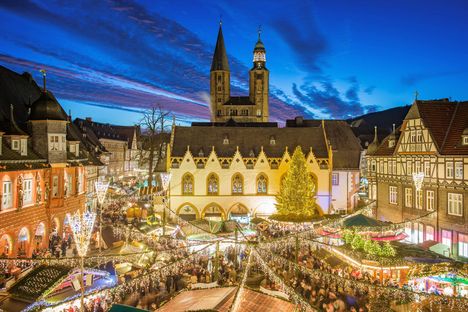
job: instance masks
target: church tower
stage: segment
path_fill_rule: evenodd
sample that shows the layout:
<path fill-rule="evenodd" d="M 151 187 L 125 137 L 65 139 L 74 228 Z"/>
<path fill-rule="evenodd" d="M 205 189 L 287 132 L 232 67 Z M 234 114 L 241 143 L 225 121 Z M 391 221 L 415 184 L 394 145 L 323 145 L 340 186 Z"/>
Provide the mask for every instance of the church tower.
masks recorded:
<path fill-rule="evenodd" d="M 258 35 L 258 39 L 253 52 L 253 67 L 249 73 L 249 82 L 250 94 L 249 92 L 250 101 L 255 104 L 254 112 L 258 121 L 268 122 L 269 116 L 269 102 L 268 98 L 269 92 L 269 71 L 266 67 L 266 51 L 263 43 L 261 40 L 261 31 L 259 28 Z"/>
<path fill-rule="evenodd" d="M 220 23 L 217 40 L 212 62 L 210 73 L 210 86 L 211 116 L 212 121 L 216 121 L 218 116 L 220 118 L 223 114 L 223 106 L 230 98 L 230 72 L 224 40 L 222 30 L 222 23 Z"/>

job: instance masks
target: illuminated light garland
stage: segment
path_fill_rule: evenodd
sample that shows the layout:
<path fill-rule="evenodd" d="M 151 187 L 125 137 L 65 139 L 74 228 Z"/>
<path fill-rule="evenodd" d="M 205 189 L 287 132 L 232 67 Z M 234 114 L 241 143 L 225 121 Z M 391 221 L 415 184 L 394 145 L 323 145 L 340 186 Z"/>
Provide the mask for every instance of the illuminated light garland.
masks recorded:
<path fill-rule="evenodd" d="M 238 292 L 236 293 L 234 301 L 231 307 L 230 312 L 237 312 L 238 309 L 242 300 L 243 293 L 244 291 L 244 287 L 250 270 L 252 254 L 251 248 L 249 248 L 249 252 L 248 250 L 249 255 L 245 269 L 242 279 L 240 286 L 239 284 Z"/>
<path fill-rule="evenodd" d="M 93 229 L 96 217 L 96 213 L 89 211 L 84 212 L 81 216 L 78 210 L 70 219 L 70 223 L 76 245 L 77 250 L 80 257 L 85 257 L 88 250 L 89 244 Z"/>
<path fill-rule="evenodd" d="M 148 280 L 159 281 L 171 274 L 174 269 L 193 264 L 193 259 L 197 256 L 199 256 L 214 244 L 210 244 L 199 250 L 192 253 L 186 257 L 170 263 L 156 270 L 150 270 L 132 279 L 130 282 L 111 288 L 113 286 L 106 286 L 100 289 L 96 289 L 91 291 L 86 294 L 85 298 L 88 298 L 102 292 L 103 296 L 122 294 L 125 294 L 128 289 L 131 289 L 141 283 L 144 279 Z M 69 307 L 73 300 L 80 296 L 79 295 L 68 299 L 64 302 L 45 304 L 47 303 L 37 303 L 33 304 L 35 309 L 43 307 L 48 307 L 50 308 L 43 310 L 47 312 L 52 311 L 62 311 Z M 29 306 L 27 311 L 31 311 L 34 309 Z"/>
<path fill-rule="evenodd" d="M 269 266 L 259 253 L 258 253 L 256 249 L 252 249 L 252 254 L 256 262 L 261 268 L 265 273 L 270 280 L 277 284 L 281 286 L 281 288 L 291 299 L 294 303 L 298 304 L 301 311 L 316 311 L 316 309 L 308 302 L 296 293 L 294 289 L 286 284 L 283 279 L 278 276 Z"/>
<path fill-rule="evenodd" d="M 168 188 L 171 178 L 172 174 L 170 173 L 162 173 L 160 174 L 162 187 L 165 192 Z"/>
<path fill-rule="evenodd" d="M 109 182 L 107 182 L 97 181 L 99 182 L 95 182 L 95 190 L 97 197 L 98 202 L 101 206 L 103 203 L 107 193 L 109 185 Z"/>
<path fill-rule="evenodd" d="M 372 289 L 371 297 L 376 298 L 380 297 L 391 298 L 400 302 L 420 302 L 423 300 L 429 300 L 431 304 L 436 303 L 452 309 L 457 309 L 454 311 L 468 311 L 468 298 L 451 297 L 425 293 L 426 292 L 418 292 L 411 290 L 387 287 L 380 285 L 376 285 L 361 281 L 349 279 L 317 269 L 311 269 L 300 264 L 298 264 L 273 253 L 271 247 L 264 250 L 259 248 L 259 254 L 266 259 L 272 259 L 277 262 L 281 262 L 283 265 L 296 268 L 304 274 L 306 274 L 312 277 L 318 277 L 328 282 L 342 283 L 345 286 L 342 288 L 354 288 L 358 287 L 364 289 Z M 284 245 L 280 246 L 284 248 Z"/>

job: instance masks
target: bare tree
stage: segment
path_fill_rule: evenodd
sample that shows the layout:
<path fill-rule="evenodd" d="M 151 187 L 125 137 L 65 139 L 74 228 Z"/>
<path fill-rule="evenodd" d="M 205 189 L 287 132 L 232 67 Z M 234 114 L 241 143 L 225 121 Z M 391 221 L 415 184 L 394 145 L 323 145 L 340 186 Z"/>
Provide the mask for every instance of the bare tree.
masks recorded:
<path fill-rule="evenodd" d="M 139 159 L 139 163 L 140 167 L 147 164 L 148 170 L 148 186 L 152 187 L 153 178 L 153 174 L 160 164 L 164 157 L 166 152 L 166 142 L 164 133 L 168 133 L 170 124 L 169 121 L 170 112 L 163 110 L 161 105 L 157 104 L 144 112 L 141 121 L 140 119 L 139 125 L 142 129 L 142 146 Z"/>

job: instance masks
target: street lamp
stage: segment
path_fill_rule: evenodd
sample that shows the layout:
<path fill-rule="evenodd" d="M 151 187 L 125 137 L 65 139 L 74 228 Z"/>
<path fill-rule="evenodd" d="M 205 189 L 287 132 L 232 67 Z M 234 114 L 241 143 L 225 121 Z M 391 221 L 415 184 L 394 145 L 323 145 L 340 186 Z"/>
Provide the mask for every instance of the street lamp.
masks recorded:
<path fill-rule="evenodd" d="M 77 251 L 81 259 L 80 264 L 80 269 L 81 303 L 80 311 L 83 312 L 84 310 L 84 295 L 85 291 L 84 278 L 84 257 L 86 256 L 96 217 L 96 213 L 91 211 L 86 211 L 81 215 L 78 210 L 70 219 L 70 223 Z"/>
<path fill-rule="evenodd" d="M 109 184 L 109 182 L 105 182 L 99 181 L 95 183 L 95 192 L 96 192 L 99 209 L 99 252 L 101 252 L 102 248 L 102 205 L 105 199 L 107 192 Z"/>
<path fill-rule="evenodd" d="M 171 173 L 160 173 L 161 182 L 163 190 L 164 197 L 163 210 L 163 236 L 165 236 L 166 216 L 166 206 L 168 203 L 168 199 L 167 192 L 169 185 L 171 177 Z"/>

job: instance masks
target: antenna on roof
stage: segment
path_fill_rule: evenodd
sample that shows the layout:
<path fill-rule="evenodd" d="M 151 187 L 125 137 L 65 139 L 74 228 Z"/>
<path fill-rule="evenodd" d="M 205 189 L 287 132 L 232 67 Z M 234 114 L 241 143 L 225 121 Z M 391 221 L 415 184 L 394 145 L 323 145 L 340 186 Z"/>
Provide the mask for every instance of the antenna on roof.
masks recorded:
<path fill-rule="evenodd" d="M 43 92 L 46 93 L 46 70 L 44 69 L 40 69 L 41 74 L 42 72 L 43 80 Z"/>

